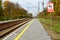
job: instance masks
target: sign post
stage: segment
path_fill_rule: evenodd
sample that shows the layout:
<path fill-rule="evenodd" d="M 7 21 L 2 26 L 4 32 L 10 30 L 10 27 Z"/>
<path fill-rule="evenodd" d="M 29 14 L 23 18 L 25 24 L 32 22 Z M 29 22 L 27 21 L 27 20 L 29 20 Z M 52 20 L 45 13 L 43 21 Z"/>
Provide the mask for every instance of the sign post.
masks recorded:
<path fill-rule="evenodd" d="M 52 29 L 52 12 L 54 12 L 54 6 L 53 2 L 48 2 L 47 8 L 47 12 L 51 13 L 50 14 L 50 26 Z"/>

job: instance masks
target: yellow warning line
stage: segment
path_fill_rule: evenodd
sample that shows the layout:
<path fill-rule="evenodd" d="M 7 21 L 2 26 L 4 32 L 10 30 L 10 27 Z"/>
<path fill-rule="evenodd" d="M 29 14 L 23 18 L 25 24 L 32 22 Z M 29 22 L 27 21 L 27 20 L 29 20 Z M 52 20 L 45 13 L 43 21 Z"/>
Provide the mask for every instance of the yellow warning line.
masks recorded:
<path fill-rule="evenodd" d="M 33 21 L 33 20 L 29 23 L 31 24 L 28 24 L 24 30 L 13 40 L 19 40 L 24 33 L 29 27 L 32 23 Z"/>

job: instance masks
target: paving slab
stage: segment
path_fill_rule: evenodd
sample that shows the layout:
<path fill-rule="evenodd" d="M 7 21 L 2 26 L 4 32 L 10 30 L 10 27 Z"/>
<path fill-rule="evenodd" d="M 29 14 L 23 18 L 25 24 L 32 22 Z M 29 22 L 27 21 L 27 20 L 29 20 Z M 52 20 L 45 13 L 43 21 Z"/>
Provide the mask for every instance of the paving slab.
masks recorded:
<path fill-rule="evenodd" d="M 32 24 L 30 26 L 22 36 L 19 40 L 51 40 L 50 36 L 48 34 L 42 25 L 39 21 L 38 19 L 32 19 L 34 20 Z"/>

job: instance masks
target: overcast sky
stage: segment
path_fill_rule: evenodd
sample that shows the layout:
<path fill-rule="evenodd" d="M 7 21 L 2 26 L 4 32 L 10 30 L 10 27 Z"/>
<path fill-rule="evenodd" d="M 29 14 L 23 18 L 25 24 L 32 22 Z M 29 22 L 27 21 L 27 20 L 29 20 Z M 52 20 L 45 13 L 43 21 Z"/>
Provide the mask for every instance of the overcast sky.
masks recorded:
<path fill-rule="evenodd" d="M 9 0 L 15 3 L 19 3 L 20 5 L 21 6 L 27 10 L 28 10 L 28 12 L 33 14 L 33 16 L 36 16 L 38 13 L 37 14 L 38 10 L 37 12 L 38 8 L 37 9 L 38 3 L 39 1 L 40 5 L 40 12 L 43 10 L 42 3 L 43 0 Z M 46 7 L 49 0 L 44 0 L 44 6 Z"/>

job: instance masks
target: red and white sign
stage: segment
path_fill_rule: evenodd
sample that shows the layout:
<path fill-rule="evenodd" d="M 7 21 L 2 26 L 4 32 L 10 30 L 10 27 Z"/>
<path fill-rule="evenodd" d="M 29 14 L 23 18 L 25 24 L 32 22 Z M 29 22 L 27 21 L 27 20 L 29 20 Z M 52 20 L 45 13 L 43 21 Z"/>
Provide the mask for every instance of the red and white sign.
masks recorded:
<path fill-rule="evenodd" d="M 53 2 L 48 2 L 47 9 L 48 12 L 54 12 L 54 6 Z"/>

